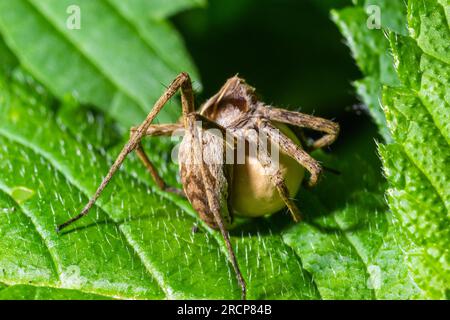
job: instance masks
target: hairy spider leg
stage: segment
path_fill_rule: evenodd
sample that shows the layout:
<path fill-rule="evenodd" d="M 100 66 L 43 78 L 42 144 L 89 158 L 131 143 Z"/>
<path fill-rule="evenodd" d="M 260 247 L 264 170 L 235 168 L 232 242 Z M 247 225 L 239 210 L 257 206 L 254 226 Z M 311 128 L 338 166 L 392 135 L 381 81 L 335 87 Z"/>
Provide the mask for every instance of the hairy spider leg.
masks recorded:
<path fill-rule="evenodd" d="M 135 150 L 139 158 L 149 173 L 156 184 L 161 190 L 179 195 L 180 196 L 185 197 L 183 190 L 169 186 L 161 177 L 158 172 L 156 168 L 151 161 L 146 153 L 144 149 L 141 141 L 140 140 Z M 151 125 L 146 132 L 144 136 L 171 136 L 175 131 L 183 129 L 183 124 L 162 124 L 158 125 Z M 138 128 L 130 128 L 130 138 L 134 135 Z"/>
<path fill-rule="evenodd" d="M 307 169 L 310 173 L 310 177 L 308 185 L 312 187 L 316 185 L 321 174 L 322 168 L 318 162 L 299 146 L 295 144 L 295 143 L 279 130 L 274 127 L 268 120 L 262 120 L 259 125 L 260 130 L 266 134 L 267 134 L 271 141 L 276 141 L 280 149 L 285 153 L 297 161 L 301 165 Z"/>
<path fill-rule="evenodd" d="M 268 106 L 264 106 L 260 109 L 264 117 L 270 120 L 310 129 L 325 133 L 325 135 L 314 142 L 312 146 L 313 150 L 325 147 L 330 145 L 337 139 L 340 129 L 339 124 L 329 120 L 305 114 L 298 112 L 275 108 Z"/>
<path fill-rule="evenodd" d="M 230 241 L 229 233 L 226 228 L 221 214 L 220 213 L 221 209 L 219 200 L 212 189 L 212 185 L 207 180 L 209 175 L 207 171 L 208 169 L 204 161 L 200 161 L 200 167 L 202 180 L 206 193 L 208 204 L 211 211 L 224 239 L 229 255 L 231 262 L 236 274 L 238 282 L 241 287 L 241 296 L 244 301 L 246 298 L 246 284 L 239 267 L 238 262 Z M 197 117 L 189 117 L 188 120 L 189 124 L 188 125 L 189 134 L 191 134 L 194 145 L 193 152 L 196 153 L 194 157 L 200 160 L 202 150 L 201 146 L 202 142 L 199 137 L 198 128 L 195 121 Z"/>

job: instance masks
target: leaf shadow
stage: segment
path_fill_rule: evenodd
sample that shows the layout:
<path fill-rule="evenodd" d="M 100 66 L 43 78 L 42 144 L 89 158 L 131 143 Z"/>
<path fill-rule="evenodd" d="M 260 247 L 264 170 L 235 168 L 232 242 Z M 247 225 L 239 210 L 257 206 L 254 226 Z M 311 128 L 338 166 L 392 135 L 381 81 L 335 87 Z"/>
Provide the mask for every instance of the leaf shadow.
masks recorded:
<path fill-rule="evenodd" d="M 152 214 L 141 214 L 133 217 L 129 217 L 125 219 L 122 219 L 115 221 L 107 217 L 78 226 L 74 226 L 70 228 L 63 230 L 59 233 L 62 237 L 63 236 L 78 232 L 85 231 L 92 228 L 98 228 L 101 226 L 111 226 L 118 227 L 122 224 L 129 222 L 138 221 L 144 219 L 149 219 L 155 216 Z"/>

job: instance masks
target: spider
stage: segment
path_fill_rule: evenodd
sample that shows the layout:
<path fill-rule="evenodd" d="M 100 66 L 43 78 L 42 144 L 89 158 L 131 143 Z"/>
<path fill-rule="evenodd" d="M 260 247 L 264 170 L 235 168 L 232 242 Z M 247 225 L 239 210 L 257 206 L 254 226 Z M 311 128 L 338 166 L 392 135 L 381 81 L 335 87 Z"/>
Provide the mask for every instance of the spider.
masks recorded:
<path fill-rule="evenodd" d="M 130 138 L 119 154 L 93 196 L 78 215 L 57 227 L 58 232 L 86 215 L 126 158 L 128 154 L 135 151 L 159 188 L 186 197 L 204 222 L 213 229 L 219 229 L 224 239 L 232 265 L 241 289 L 242 299 L 246 299 L 246 283 L 240 269 L 230 241 L 228 230 L 232 223 L 234 214 L 240 214 L 233 211 L 232 183 L 234 166 L 221 162 L 224 150 L 221 146 L 227 143 L 223 136 L 208 133 L 210 129 L 214 129 L 225 135 L 230 132 L 232 137 L 241 137 L 248 143 L 259 146 L 263 143 L 258 135 L 246 134 L 251 130 L 266 134 L 271 143 L 276 145 L 286 155 L 293 159 L 310 173 L 308 186 L 316 185 L 322 171 L 322 166 L 297 143 L 290 138 L 285 130 L 278 130 L 280 123 L 323 132 L 323 136 L 312 143 L 311 149 L 323 148 L 334 142 L 339 132 L 339 125 L 335 122 L 305 114 L 272 107 L 265 104 L 258 99 L 253 88 L 237 76 L 228 79 L 221 89 L 201 107 L 200 112 L 196 112 L 194 105 L 194 94 L 188 73 L 180 73 L 156 103 L 142 124 L 130 130 Z M 179 166 L 183 191 L 168 186 L 160 176 L 144 150 L 140 140 L 147 136 L 171 136 L 176 130 L 184 130 L 185 133 L 179 147 Z M 301 220 L 300 211 L 292 200 L 282 172 L 274 166 L 268 152 L 263 151 L 258 153 L 259 166 L 269 169 L 270 175 L 260 178 L 272 185 L 296 222 Z M 181 90 L 182 117 L 180 123 L 168 124 L 151 124 L 168 100 Z M 261 211 L 259 215 L 274 213 Z M 231 148 L 237 147 L 234 139 Z"/>

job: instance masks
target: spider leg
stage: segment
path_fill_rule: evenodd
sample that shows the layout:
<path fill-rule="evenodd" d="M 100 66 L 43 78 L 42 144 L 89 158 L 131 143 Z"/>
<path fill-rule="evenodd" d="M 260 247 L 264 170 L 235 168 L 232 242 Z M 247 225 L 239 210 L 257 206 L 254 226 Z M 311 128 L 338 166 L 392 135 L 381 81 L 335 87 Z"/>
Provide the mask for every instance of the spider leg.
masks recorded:
<path fill-rule="evenodd" d="M 164 180 L 160 176 L 157 170 L 147 155 L 144 149 L 141 141 L 140 140 L 135 149 L 136 153 L 143 164 L 147 169 L 157 186 L 162 190 L 176 194 L 185 197 L 184 192 L 180 189 L 168 186 Z M 152 125 L 146 130 L 145 136 L 171 136 L 174 131 L 184 128 L 182 124 L 162 124 L 160 125 Z M 131 138 L 138 129 L 133 127 L 130 131 L 130 136 Z"/>
<path fill-rule="evenodd" d="M 178 123 L 173 123 L 175 124 L 160 124 L 150 125 L 149 127 L 144 134 L 144 136 L 171 136 L 175 131 L 180 130 L 184 128 L 182 124 Z M 139 127 L 132 127 L 130 130 L 130 137 L 132 137 L 132 135 L 136 133 Z"/>
<path fill-rule="evenodd" d="M 282 199 L 288 208 L 291 214 L 294 221 L 299 223 L 302 219 L 302 217 L 300 211 L 297 206 L 294 202 L 290 197 L 289 191 L 287 187 L 284 179 L 281 173 L 282 172 L 277 171 L 273 178 L 274 183 Z"/>
<path fill-rule="evenodd" d="M 331 145 L 337 138 L 340 129 L 339 124 L 329 120 L 297 112 L 282 109 L 265 106 L 263 107 L 259 107 L 264 117 L 273 121 L 285 123 L 318 131 L 325 133 L 325 135 L 314 142 L 312 145 L 313 150 Z"/>
<path fill-rule="evenodd" d="M 279 130 L 269 123 L 269 121 L 264 120 L 259 123 L 259 129 L 266 134 L 267 134 L 271 141 L 279 146 L 281 150 L 294 159 L 309 171 L 311 176 L 308 185 L 312 187 L 316 185 L 321 174 L 322 168 L 319 163 L 300 147 L 297 145 Z"/>
<path fill-rule="evenodd" d="M 258 156 L 258 159 L 263 167 L 270 171 L 266 173 L 270 175 L 272 182 L 277 189 L 280 196 L 288 208 L 295 222 L 300 222 L 302 218 L 300 211 L 297 206 L 291 198 L 286 184 L 282 174 L 279 169 L 275 167 L 271 158 L 268 153 L 265 149 L 260 147 L 257 152 Z M 262 141 L 261 137 L 259 137 L 257 143 L 258 146 L 262 146 L 265 142 Z M 255 141 L 250 140 L 249 143 L 255 143 Z"/>
<path fill-rule="evenodd" d="M 189 113 L 194 111 L 194 99 L 191 81 L 189 75 L 181 72 L 169 86 L 161 97 L 157 101 L 141 125 L 137 128 L 132 136 L 122 149 L 109 171 L 101 183 L 93 196 L 79 214 L 73 218 L 57 227 L 57 232 L 58 232 L 78 220 L 87 215 L 89 211 L 96 201 L 111 179 L 121 166 L 128 154 L 134 151 L 150 127 L 152 122 L 171 97 L 173 97 L 178 90 L 181 89 L 181 95 L 183 119 L 186 126 L 187 122 L 187 116 Z"/>
<path fill-rule="evenodd" d="M 214 189 L 214 185 L 208 177 L 210 176 L 207 165 L 203 160 L 200 163 L 201 179 L 203 183 L 206 194 L 206 198 L 210 209 L 213 214 L 215 222 L 219 228 L 227 248 L 230 261 L 236 274 L 237 280 L 241 288 L 241 296 L 244 301 L 246 298 L 246 283 L 239 267 L 237 259 L 230 240 L 229 233 L 226 228 L 221 212 L 221 207 L 220 200 Z M 196 115 L 192 117 L 188 117 L 188 124 L 187 129 L 192 136 L 194 157 L 198 159 L 202 159 L 201 155 L 202 151 L 202 142 L 199 137 L 198 128 L 195 121 L 199 117 Z"/>

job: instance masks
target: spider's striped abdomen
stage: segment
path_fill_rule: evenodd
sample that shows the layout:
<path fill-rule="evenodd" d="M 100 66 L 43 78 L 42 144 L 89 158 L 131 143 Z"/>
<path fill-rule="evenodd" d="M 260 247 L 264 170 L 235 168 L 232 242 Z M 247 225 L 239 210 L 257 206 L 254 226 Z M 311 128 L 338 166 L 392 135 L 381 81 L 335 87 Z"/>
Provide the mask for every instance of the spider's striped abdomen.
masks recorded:
<path fill-rule="evenodd" d="M 217 229 L 218 227 L 211 209 L 211 205 L 207 196 L 206 188 L 209 187 L 211 191 L 220 208 L 220 213 L 226 226 L 232 224 L 232 218 L 228 209 L 228 203 L 229 185 L 228 181 L 229 175 L 228 170 L 231 168 L 224 164 L 224 159 L 223 140 L 219 137 L 205 131 L 203 131 L 200 139 L 201 149 L 196 148 L 191 134 L 186 133 L 180 145 L 178 158 L 180 167 L 180 175 L 184 191 L 188 199 L 193 207 L 199 215 L 201 219 L 211 227 Z M 202 165 L 204 169 L 202 173 Z"/>

